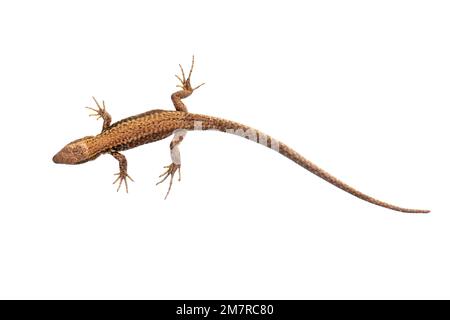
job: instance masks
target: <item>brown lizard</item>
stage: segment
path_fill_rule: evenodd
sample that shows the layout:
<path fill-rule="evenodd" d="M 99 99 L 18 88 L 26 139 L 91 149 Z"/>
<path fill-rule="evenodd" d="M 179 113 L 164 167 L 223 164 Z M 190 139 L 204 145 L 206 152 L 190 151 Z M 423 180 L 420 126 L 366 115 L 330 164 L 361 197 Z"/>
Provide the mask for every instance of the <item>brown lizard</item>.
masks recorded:
<path fill-rule="evenodd" d="M 165 172 L 160 176 L 161 180 L 157 184 L 161 183 L 170 177 L 166 199 L 171 189 L 174 176 L 178 170 L 179 181 L 181 177 L 180 170 L 181 166 L 179 149 L 179 145 L 189 130 L 216 130 L 242 136 L 271 148 L 316 175 L 337 187 L 361 199 L 382 207 L 398 211 L 412 213 L 428 213 L 430 210 L 407 209 L 378 200 L 359 191 L 341 181 L 308 160 L 286 145 L 259 131 L 239 123 L 211 116 L 189 113 L 182 100 L 188 97 L 203 84 L 193 87 L 190 82 L 194 63 L 194 56 L 187 78 L 181 65 L 181 77 L 176 75 L 181 84 L 176 86 L 182 89 L 170 95 L 176 111 L 153 110 L 121 120 L 111 125 L 111 117 L 106 110 L 104 100 L 101 106 L 94 97 L 97 109 L 86 107 L 95 113 L 90 115 L 104 120 L 101 133 L 95 136 L 88 136 L 69 143 L 52 158 L 55 163 L 72 164 L 81 164 L 95 159 L 102 154 L 111 154 L 119 163 L 119 172 L 113 184 L 119 182 L 117 191 L 119 191 L 123 181 L 127 192 L 128 188 L 127 178 L 133 181 L 127 172 L 127 159 L 119 152 L 145 144 L 160 140 L 174 134 L 174 137 L 170 144 L 172 163 L 165 167 Z"/>

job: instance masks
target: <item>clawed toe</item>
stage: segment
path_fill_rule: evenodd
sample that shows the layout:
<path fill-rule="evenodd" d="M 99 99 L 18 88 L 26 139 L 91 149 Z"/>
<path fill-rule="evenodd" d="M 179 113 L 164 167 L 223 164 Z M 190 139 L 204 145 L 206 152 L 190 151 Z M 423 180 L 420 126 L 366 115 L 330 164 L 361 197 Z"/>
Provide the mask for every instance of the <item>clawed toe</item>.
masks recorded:
<path fill-rule="evenodd" d="M 118 188 L 117 189 L 117 193 L 120 189 L 122 184 L 122 182 L 124 182 L 126 191 L 127 194 L 128 192 L 128 186 L 127 179 L 128 179 L 133 182 L 135 181 L 125 172 L 120 172 L 118 173 L 114 174 L 118 176 L 116 180 L 112 183 L 115 184 L 118 182 L 119 182 Z"/>
<path fill-rule="evenodd" d="M 158 182 L 155 184 L 158 185 L 162 183 L 169 177 L 170 177 L 169 183 L 169 187 L 165 197 L 166 200 L 168 196 L 172 186 L 174 174 L 178 171 L 179 175 L 179 177 L 178 181 L 181 181 L 181 165 L 173 163 L 163 168 L 168 169 L 160 175 L 159 178 L 163 178 Z"/>
<path fill-rule="evenodd" d="M 97 120 L 104 117 L 106 114 L 106 108 L 105 103 L 106 102 L 102 101 L 102 106 L 99 104 L 95 97 L 92 97 L 94 100 L 97 106 L 97 109 L 89 107 L 85 107 L 88 109 L 94 112 L 95 113 L 88 115 L 91 116 L 97 117 Z"/>
<path fill-rule="evenodd" d="M 190 81 L 194 65 L 194 56 L 192 56 L 192 62 L 190 70 L 187 78 L 186 79 L 185 74 L 183 68 L 181 64 L 179 65 L 181 72 L 181 77 L 177 75 L 174 76 L 182 83 L 176 86 L 184 90 L 192 92 L 200 87 L 206 83 L 203 83 L 193 88 L 192 87 Z"/>

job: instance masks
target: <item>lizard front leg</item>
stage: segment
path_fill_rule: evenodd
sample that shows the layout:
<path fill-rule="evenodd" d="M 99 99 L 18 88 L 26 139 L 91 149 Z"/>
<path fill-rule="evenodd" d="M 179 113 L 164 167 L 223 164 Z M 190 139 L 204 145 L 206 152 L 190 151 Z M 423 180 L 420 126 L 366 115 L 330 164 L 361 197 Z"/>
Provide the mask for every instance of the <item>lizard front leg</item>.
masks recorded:
<path fill-rule="evenodd" d="M 111 118 L 110 114 L 106 111 L 105 103 L 106 102 L 102 101 L 102 107 L 95 98 L 96 97 L 92 97 L 95 102 L 97 106 L 97 109 L 95 109 L 90 107 L 86 107 L 86 108 L 91 110 L 95 113 L 88 115 L 97 117 L 97 120 L 101 118 L 103 119 L 103 121 L 102 132 L 109 128 L 109 127 L 111 123 Z"/>
<path fill-rule="evenodd" d="M 186 130 L 176 130 L 174 133 L 174 137 L 170 144 L 170 150 L 172 162 L 170 165 L 163 167 L 167 170 L 162 174 L 158 177 L 163 178 L 156 184 L 158 185 L 163 182 L 170 176 L 169 187 L 167 192 L 165 198 L 166 199 L 171 189 L 173 181 L 173 178 L 178 170 L 179 176 L 179 182 L 181 179 L 181 163 L 180 156 L 179 145 L 184 138 L 186 134 Z M 176 92 L 171 95 L 171 99 L 177 111 L 188 112 L 187 108 L 183 102 L 182 99 L 189 97 L 192 93 L 195 90 L 202 86 L 204 83 L 201 84 L 193 88 L 190 82 L 191 77 L 194 65 L 194 57 L 193 55 L 191 67 L 187 79 L 185 75 L 183 68 L 180 63 L 181 76 L 176 75 L 176 78 L 182 83 L 176 86 L 182 89 Z"/>
<path fill-rule="evenodd" d="M 112 183 L 114 184 L 118 182 L 119 182 L 119 184 L 117 190 L 118 192 L 122 184 L 122 182 L 124 182 L 126 190 L 127 194 L 128 193 L 128 189 L 127 178 L 131 180 L 131 181 L 135 181 L 128 175 L 127 170 L 127 161 L 125 156 L 118 152 L 114 151 L 113 150 L 110 154 L 116 159 L 119 161 L 119 169 L 120 169 L 119 173 L 114 174 L 118 176 L 117 179 Z"/>

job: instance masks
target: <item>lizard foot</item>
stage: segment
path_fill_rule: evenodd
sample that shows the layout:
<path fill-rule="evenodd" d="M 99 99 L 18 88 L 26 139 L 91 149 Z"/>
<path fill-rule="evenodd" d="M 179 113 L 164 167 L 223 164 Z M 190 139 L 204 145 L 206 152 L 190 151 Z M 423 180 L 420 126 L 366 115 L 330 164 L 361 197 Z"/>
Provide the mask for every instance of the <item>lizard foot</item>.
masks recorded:
<path fill-rule="evenodd" d="M 94 100 L 97 106 L 97 109 L 89 107 L 85 107 L 88 109 L 93 111 L 95 113 L 93 113 L 88 116 L 92 116 L 97 117 L 97 120 L 101 118 L 105 119 L 106 118 L 108 117 L 108 113 L 106 111 L 105 103 L 106 102 L 102 101 L 102 107 L 95 98 L 96 97 L 92 97 Z"/>
<path fill-rule="evenodd" d="M 117 190 L 118 191 L 119 191 L 122 184 L 122 182 L 124 182 L 126 191 L 128 194 L 128 187 L 127 178 L 134 182 L 134 180 L 125 172 L 121 171 L 121 172 L 115 174 L 113 174 L 118 176 L 116 180 L 112 183 L 115 184 L 118 182 L 119 182 L 119 184 Z"/>
<path fill-rule="evenodd" d="M 179 80 L 181 84 L 176 86 L 182 89 L 187 91 L 192 92 L 200 87 L 206 83 L 203 83 L 193 88 L 192 87 L 190 81 L 190 80 L 194 65 L 194 56 L 192 56 L 192 62 L 190 70 L 187 78 L 186 79 L 185 74 L 182 66 L 180 65 L 182 64 L 179 65 L 181 70 L 181 77 L 177 75 L 175 75 L 178 80 Z"/>
<path fill-rule="evenodd" d="M 179 177 L 178 181 L 181 181 L 181 165 L 179 164 L 171 163 L 170 165 L 163 167 L 167 170 L 164 173 L 159 176 L 159 178 L 163 178 L 155 185 L 158 185 L 165 181 L 170 175 L 170 178 L 169 187 L 164 199 L 168 199 L 167 198 L 172 186 L 174 176 L 177 171 L 178 171 L 179 175 Z"/>

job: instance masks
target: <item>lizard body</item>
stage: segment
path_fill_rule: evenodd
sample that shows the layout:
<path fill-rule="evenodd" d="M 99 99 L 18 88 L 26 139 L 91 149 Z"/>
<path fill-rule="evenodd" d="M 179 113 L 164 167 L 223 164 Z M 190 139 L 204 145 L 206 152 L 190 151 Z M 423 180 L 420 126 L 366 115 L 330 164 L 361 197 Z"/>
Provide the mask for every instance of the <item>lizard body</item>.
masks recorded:
<path fill-rule="evenodd" d="M 379 206 L 402 212 L 415 213 L 428 213 L 428 210 L 408 209 L 393 205 L 376 199 L 361 192 L 341 181 L 302 156 L 290 147 L 259 131 L 248 126 L 232 121 L 206 115 L 190 113 L 181 100 L 187 97 L 200 86 L 192 88 L 190 81 L 194 60 L 192 60 L 192 65 L 187 79 L 181 66 L 182 78 L 177 76 L 181 83 L 181 90 L 171 95 L 176 111 L 154 110 L 130 117 L 111 124 L 111 117 L 106 111 L 104 101 L 102 106 L 94 99 L 97 105 L 97 109 L 88 108 L 96 112 L 92 115 L 103 119 L 102 132 L 95 136 L 90 136 L 71 142 L 53 157 L 54 163 L 78 164 L 93 160 L 102 154 L 110 154 L 119 161 L 119 167 L 120 171 L 115 182 L 119 182 L 118 191 L 123 181 L 128 192 L 127 179 L 133 180 L 127 173 L 127 160 L 120 152 L 145 144 L 157 141 L 174 134 L 174 137 L 170 145 L 172 163 L 164 168 L 168 169 L 161 175 L 162 179 L 158 184 L 170 177 L 170 182 L 166 197 L 169 193 L 175 173 L 180 170 L 181 164 L 178 146 L 183 139 L 187 131 L 196 130 L 216 130 L 241 136 L 269 147 L 323 179 L 337 187 L 361 199 Z"/>

